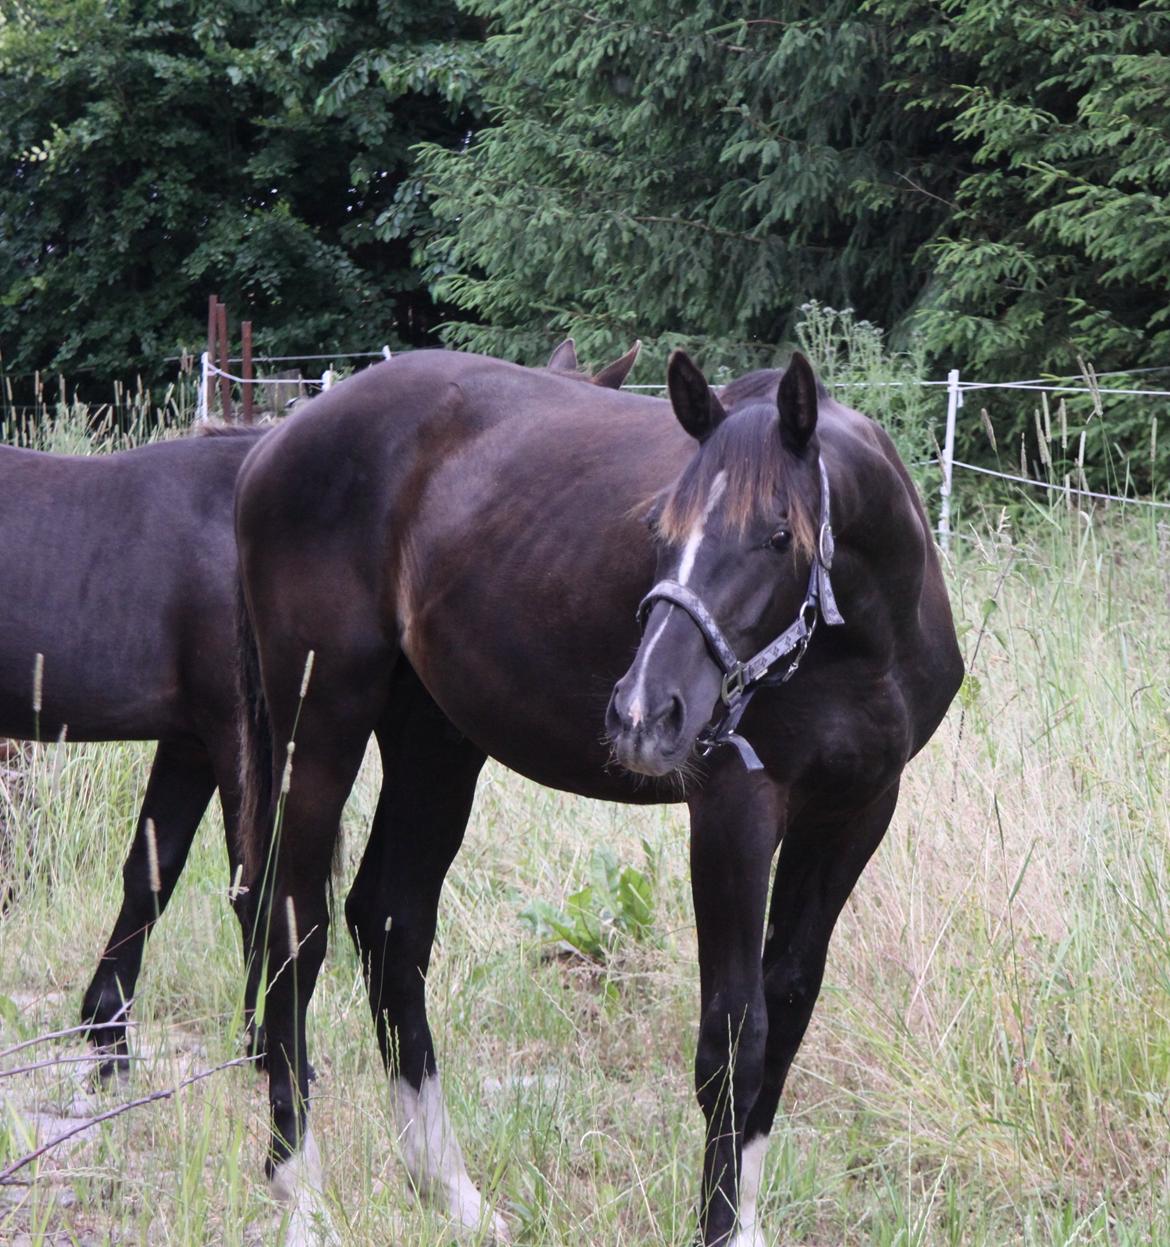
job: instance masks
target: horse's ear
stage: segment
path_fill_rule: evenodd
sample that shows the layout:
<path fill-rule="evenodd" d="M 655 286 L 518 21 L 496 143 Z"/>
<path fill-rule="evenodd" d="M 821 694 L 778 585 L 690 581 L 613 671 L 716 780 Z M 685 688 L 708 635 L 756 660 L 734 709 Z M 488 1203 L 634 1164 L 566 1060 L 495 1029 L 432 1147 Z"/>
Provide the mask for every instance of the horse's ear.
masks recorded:
<path fill-rule="evenodd" d="M 569 337 L 555 348 L 549 359 L 547 367 L 550 371 L 563 372 L 578 372 L 578 364 L 573 337 Z"/>
<path fill-rule="evenodd" d="M 812 366 L 802 353 L 794 352 L 779 384 L 777 399 L 781 440 L 788 449 L 798 454 L 803 452 L 816 427 L 818 400 L 818 384 Z"/>
<path fill-rule="evenodd" d="M 633 366 L 641 349 L 641 341 L 637 339 L 628 352 L 618 359 L 605 366 L 592 377 L 592 382 L 596 385 L 614 389 L 620 389 Z"/>
<path fill-rule="evenodd" d="M 707 439 L 726 416 L 726 412 L 700 370 L 683 350 L 675 349 L 669 359 L 667 373 L 667 388 L 674 412 L 685 431 L 701 443 Z"/>

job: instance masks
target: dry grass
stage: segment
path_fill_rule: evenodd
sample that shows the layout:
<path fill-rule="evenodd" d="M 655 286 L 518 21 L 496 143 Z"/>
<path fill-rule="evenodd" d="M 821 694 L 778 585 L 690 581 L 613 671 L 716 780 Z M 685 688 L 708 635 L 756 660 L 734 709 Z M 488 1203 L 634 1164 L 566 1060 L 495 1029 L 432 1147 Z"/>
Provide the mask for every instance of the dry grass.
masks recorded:
<path fill-rule="evenodd" d="M 1170 689 L 1170 535 L 1142 518 L 1102 520 L 1054 512 L 1016 539 L 1000 524 L 959 548 L 950 577 L 973 679 L 933 742 L 911 766 L 894 826 L 847 908 L 833 943 L 822 1001 L 790 1082 L 765 1178 L 764 1228 L 784 1244 L 1140 1244 L 1167 1242 L 1170 1067 Z M 683 814 L 675 809 L 636 811 L 568 799 L 489 768 L 445 895 L 429 996 L 445 1082 L 472 1173 L 502 1201 L 521 1244 L 686 1244 L 692 1233 L 701 1119 L 690 1092 L 697 990 Z M 261 1078 L 235 1069 L 105 1125 L 39 1163 L 33 1186 L 10 1188 L 0 1202 L 0 1242 L 248 1244 L 273 1240 L 274 1215 L 260 1173 L 268 1117 Z M 145 747 L 43 747 L 23 762 L 9 823 L 17 897 L 0 924 L 0 1045 L 70 1025 L 118 901 L 120 859 L 147 772 Z M 314 1118 L 345 1243 L 448 1244 L 453 1236 L 440 1217 L 412 1205 L 391 1143 L 381 1075 L 355 959 L 345 938 L 335 939 L 313 1007 Z M 176 1083 L 186 1073 L 237 1055 L 240 958 L 219 828 L 206 827 L 146 961 L 136 1013 L 134 1095 Z M 656 945 L 626 943 L 606 968 L 544 959 L 516 916 L 534 895 L 557 903 L 582 883 L 594 846 L 641 866 L 646 841 L 657 861 Z M 74 1065 L 6 1078 L 0 1062 L 0 1164 L 86 1104 Z M 359 851 L 377 791 L 372 757 L 346 815 L 351 853 Z M 38 1056 L 81 1052 L 66 1043 L 34 1050 Z"/>

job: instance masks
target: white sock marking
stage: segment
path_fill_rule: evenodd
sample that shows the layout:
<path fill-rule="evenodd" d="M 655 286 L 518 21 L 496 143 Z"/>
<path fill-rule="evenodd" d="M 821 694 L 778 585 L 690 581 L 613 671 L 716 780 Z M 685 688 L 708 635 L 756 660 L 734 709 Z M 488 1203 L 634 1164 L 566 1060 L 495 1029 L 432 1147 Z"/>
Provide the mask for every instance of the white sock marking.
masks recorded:
<path fill-rule="evenodd" d="M 276 1199 L 288 1206 L 284 1247 L 330 1247 L 338 1241 L 323 1199 L 323 1181 L 320 1154 L 311 1130 L 306 1128 L 299 1149 L 278 1166 L 271 1179 L 271 1192 Z"/>
<path fill-rule="evenodd" d="M 766 1247 L 766 1241 L 756 1222 L 756 1208 L 764 1158 L 768 1142 L 768 1135 L 758 1135 L 744 1146 L 742 1152 L 739 1187 L 739 1212 L 737 1229 L 728 1247 Z"/>
<path fill-rule="evenodd" d="M 510 1240 L 503 1218 L 488 1209 L 467 1173 L 460 1147 L 447 1112 L 438 1076 L 427 1076 L 418 1092 L 403 1078 L 391 1079 L 391 1109 L 398 1140 L 407 1169 L 423 1196 L 443 1207 L 455 1222 L 470 1229 L 478 1229 L 487 1211 L 496 1243 L 507 1244 Z"/>

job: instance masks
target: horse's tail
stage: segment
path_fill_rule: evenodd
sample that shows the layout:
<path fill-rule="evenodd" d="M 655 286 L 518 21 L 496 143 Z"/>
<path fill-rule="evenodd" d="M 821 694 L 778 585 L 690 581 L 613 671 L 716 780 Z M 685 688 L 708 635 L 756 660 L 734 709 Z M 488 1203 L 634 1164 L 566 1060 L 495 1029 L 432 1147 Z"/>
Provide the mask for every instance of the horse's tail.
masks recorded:
<path fill-rule="evenodd" d="M 274 802 L 272 726 L 262 684 L 257 638 L 249 617 L 241 575 L 237 580 L 236 608 L 238 707 L 241 800 L 238 833 L 238 848 L 243 865 L 245 882 L 252 888 L 260 887 L 260 877 L 268 858 L 273 832 Z"/>

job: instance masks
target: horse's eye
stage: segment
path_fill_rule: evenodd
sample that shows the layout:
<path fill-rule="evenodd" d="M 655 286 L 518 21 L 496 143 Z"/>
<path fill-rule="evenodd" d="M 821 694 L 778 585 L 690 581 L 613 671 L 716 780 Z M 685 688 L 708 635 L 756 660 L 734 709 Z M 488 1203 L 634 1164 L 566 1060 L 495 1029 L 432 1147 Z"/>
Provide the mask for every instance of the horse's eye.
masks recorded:
<path fill-rule="evenodd" d="M 779 527 L 770 537 L 768 543 L 772 549 L 782 551 L 788 547 L 791 539 L 791 535 L 790 531 L 783 527 Z"/>

